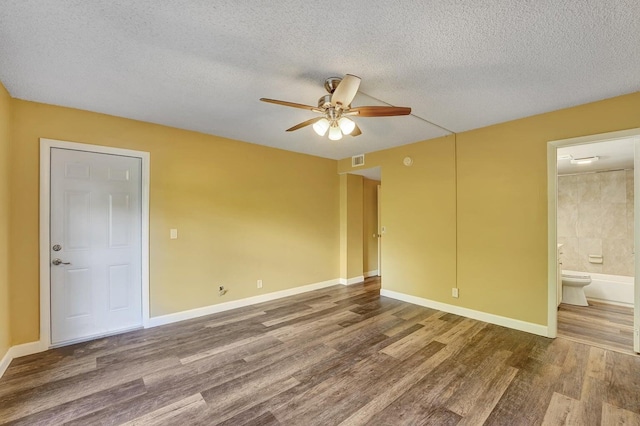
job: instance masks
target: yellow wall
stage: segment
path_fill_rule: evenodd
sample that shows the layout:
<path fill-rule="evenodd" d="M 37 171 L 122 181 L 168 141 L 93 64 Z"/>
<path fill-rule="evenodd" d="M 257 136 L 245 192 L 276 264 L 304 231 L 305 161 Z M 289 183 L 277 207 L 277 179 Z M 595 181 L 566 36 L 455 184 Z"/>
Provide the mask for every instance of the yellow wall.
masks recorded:
<path fill-rule="evenodd" d="M 340 277 L 346 279 L 363 276 L 363 176 L 344 174 L 340 176 Z"/>
<path fill-rule="evenodd" d="M 382 195 L 383 225 L 388 228 L 383 240 L 384 288 L 481 311 L 543 325 L 547 324 L 547 169 L 546 150 L 548 141 L 640 127 L 640 92 L 500 124 L 459 134 L 456 150 L 452 136 L 367 154 L 367 166 L 381 166 L 384 179 L 384 191 Z M 350 158 L 339 161 L 339 173 L 351 170 Z M 402 157 L 409 155 L 415 159 L 412 167 L 401 166 Z M 461 294 L 459 299 L 451 298 L 451 288 L 457 282 Z"/>
<path fill-rule="evenodd" d="M 83 111 L 24 101 L 14 100 L 14 138 L 12 148 L 12 268 L 11 325 L 14 345 L 37 340 L 39 327 L 38 236 L 39 137 L 147 151 L 151 153 L 150 213 L 150 282 L 151 316 L 157 316 L 337 278 L 339 274 L 339 179 L 334 161 L 172 128 Z M 169 240 L 169 228 L 179 228 L 179 240 Z M 219 298 L 217 288 L 223 284 L 229 292 Z M 258 291 L 256 284 L 257 279 L 263 279 L 264 288 Z"/>
<path fill-rule="evenodd" d="M 433 300 L 444 300 L 451 292 L 450 288 L 455 286 L 455 191 L 454 152 L 452 138 L 441 138 L 369 154 L 366 158 L 367 165 L 381 166 L 384 183 L 381 204 L 382 224 L 386 229 L 382 237 L 383 287 L 387 289 Z M 404 166 L 403 158 L 408 155 L 415 161 L 411 167 Z M 340 171 L 346 164 L 340 161 Z"/>
<path fill-rule="evenodd" d="M 10 316 L 9 257 L 9 245 L 10 213 L 9 209 L 10 195 L 10 138 L 11 134 L 10 129 L 12 100 L 2 84 L 0 82 L 0 360 L 5 355 L 11 344 Z"/>
<path fill-rule="evenodd" d="M 374 235 L 377 235 L 378 229 L 377 219 L 378 217 L 377 194 L 377 188 L 380 183 L 379 181 L 372 180 L 364 178 L 363 183 L 363 269 L 365 273 L 378 270 L 378 250 L 377 246 L 378 240 Z"/>
<path fill-rule="evenodd" d="M 0 314 L 11 318 L 0 318 L 0 354 L 11 336 L 12 345 L 38 340 L 38 229 L 39 137 L 151 151 L 151 254 L 151 315 L 156 316 L 336 278 L 352 278 L 363 273 L 363 186 L 361 176 L 336 176 L 336 162 L 206 135 L 89 112 L 11 99 L 0 89 L 0 183 L 0 227 L 7 230 L 11 218 L 9 269 L 11 288 L 7 289 L 7 231 L 0 242 Z M 552 140 L 640 127 L 640 92 L 467 132 L 454 137 L 440 138 L 368 154 L 367 166 L 381 166 L 386 190 L 382 193 L 384 288 L 538 324 L 546 324 L 547 303 L 546 145 Z M 341 266 L 342 218 L 347 226 L 343 239 L 349 254 Z M 338 172 L 350 171 L 350 158 L 338 162 Z M 179 228 L 179 240 L 168 240 L 168 229 Z M 221 299 L 217 294 L 217 287 L 224 284 L 230 291 Z M 451 287 L 460 287 L 460 299 L 451 299 Z M 401 164 L 406 155 L 415 159 L 411 168 Z M 264 279 L 264 289 L 256 290 L 256 279 Z M 11 309 L 3 309 L 8 291 Z M 7 181 L 10 185 L 10 204 L 7 200 Z M 11 170 L 7 174 L 7 153 Z"/>

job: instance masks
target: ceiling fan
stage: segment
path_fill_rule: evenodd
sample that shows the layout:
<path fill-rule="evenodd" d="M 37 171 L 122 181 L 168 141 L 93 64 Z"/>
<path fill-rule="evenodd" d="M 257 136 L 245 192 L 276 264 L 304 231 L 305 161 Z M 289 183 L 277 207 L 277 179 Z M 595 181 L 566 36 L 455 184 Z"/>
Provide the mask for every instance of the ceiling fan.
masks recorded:
<path fill-rule="evenodd" d="M 265 98 L 261 98 L 260 101 L 286 106 L 309 110 L 322 115 L 300 123 L 286 130 L 287 132 L 294 131 L 312 124 L 314 130 L 318 135 L 323 136 L 328 132 L 330 140 L 340 140 L 344 135 L 359 136 L 362 132 L 354 121 L 349 118 L 354 116 L 363 117 L 378 117 L 408 115 L 412 112 L 410 107 L 379 106 L 368 106 L 352 107 L 351 103 L 358 91 L 361 79 L 354 75 L 346 74 L 344 78 L 334 77 L 326 79 L 324 86 L 329 94 L 321 97 L 318 101 L 317 107 L 297 103 Z"/>

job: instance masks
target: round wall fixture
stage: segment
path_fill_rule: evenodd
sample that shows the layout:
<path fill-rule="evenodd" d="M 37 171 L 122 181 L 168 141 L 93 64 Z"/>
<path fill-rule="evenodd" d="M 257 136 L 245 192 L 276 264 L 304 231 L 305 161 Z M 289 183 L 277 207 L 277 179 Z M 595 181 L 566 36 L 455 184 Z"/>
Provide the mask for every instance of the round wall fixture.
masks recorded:
<path fill-rule="evenodd" d="M 413 164 L 413 160 L 412 158 L 407 156 L 403 160 L 403 164 L 406 166 L 411 166 Z"/>

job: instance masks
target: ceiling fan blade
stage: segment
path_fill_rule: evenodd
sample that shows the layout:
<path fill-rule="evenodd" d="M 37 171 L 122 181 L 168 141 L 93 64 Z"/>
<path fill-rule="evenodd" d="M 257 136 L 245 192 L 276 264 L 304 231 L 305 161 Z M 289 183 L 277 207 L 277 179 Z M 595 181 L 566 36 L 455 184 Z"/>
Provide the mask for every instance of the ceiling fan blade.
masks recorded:
<path fill-rule="evenodd" d="M 333 93 L 331 99 L 331 104 L 335 106 L 339 104 L 344 108 L 346 108 L 350 105 L 354 98 L 359 88 L 361 80 L 359 77 L 350 74 L 346 74 Z"/>
<path fill-rule="evenodd" d="M 318 117 L 316 118 L 310 119 L 296 125 L 286 130 L 288 132 L 294 131 L 312 124 L 324 118 L 325 117 Z"/>
<path fill-rule="evenodd" d="M 353 114 L 362 117 L 373 117 L 392 116 L 396 116 L 407 115 L 411 114 L 411 108 L 407 107 L 378 106 L 362 106 L 349 109 L 348 113 L 349 115 Z"/>
<path fill-rule="evenodd" d="M 311 110 L 313 111 L 318 109 L 317 107 L 296 103 L 291 102 L 272 99 L 264 98 L 260 98 L 260 101 L 286 106 L 303 109 L 307 110 Z"/>
<path fill-rule="evenodd" d="M 350 134 L 350 136 L 354 136 L 352 137 L 358 136 L 362 134 L 361 130 L 357 124 L 356 124 L 353 131 Z"/>

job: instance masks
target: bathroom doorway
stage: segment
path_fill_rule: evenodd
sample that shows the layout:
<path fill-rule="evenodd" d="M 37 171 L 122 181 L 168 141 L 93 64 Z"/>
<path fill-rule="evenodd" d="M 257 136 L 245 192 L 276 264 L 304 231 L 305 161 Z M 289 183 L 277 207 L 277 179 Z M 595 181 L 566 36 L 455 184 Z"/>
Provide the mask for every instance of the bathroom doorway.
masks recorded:
<path fill-rule="evenodd" d="M 562 337 L 621 352 L 640 352 L 638 337 L 640 294 L 635 285 L 638 277 L 638 255 L 634 249 L 638 244 L 638 221 L 636 212 L 640 190 L 637 184 L 638 147 L 640 143 L 640 129 L 551 142 L 549 142 L 549 337 Z"/>

